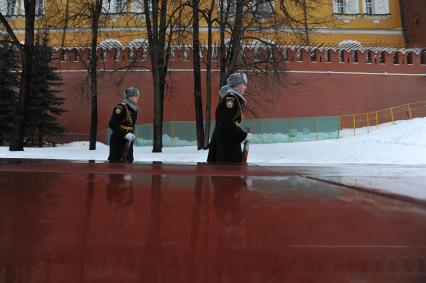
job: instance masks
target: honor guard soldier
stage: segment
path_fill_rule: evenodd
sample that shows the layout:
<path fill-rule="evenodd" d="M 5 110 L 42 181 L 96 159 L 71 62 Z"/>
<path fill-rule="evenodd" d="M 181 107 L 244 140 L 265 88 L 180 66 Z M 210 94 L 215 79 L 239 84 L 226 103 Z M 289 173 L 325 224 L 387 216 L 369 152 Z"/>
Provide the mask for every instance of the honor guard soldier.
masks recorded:
<path fill-rule="evenodd" d="M 243 112 L 246 102 L 244 95 L 247 89 L 247 75 L 239 73 L 234 73 L 228 77 L 227 84 L 221 88 L 220 95 L 221 99 L 216 110 L 216 123 L 210 144 L 207 162 L 232 162 L 241 163 L 243 158 L 241 143 L 247 140 L 248 142 L 251 138 L 251 134 L 241 129 L 239 125 L 243 118 Z"/>
<path fill-rule="evenodd" d="M 111 162 L 127 162 L 132 163 L 134 159 L 133 152 L 133 143 L 136 139 L 135 130 L 137 115 L 140 110 L 137 104 L 140 95 L 139 88 L 129 87 L 124 92 L 124 100 L 119 104 L 115 106 L 109 123 L 109 127 L 112 131 L 110 139 L 110 153 L 108 159 Z"/>

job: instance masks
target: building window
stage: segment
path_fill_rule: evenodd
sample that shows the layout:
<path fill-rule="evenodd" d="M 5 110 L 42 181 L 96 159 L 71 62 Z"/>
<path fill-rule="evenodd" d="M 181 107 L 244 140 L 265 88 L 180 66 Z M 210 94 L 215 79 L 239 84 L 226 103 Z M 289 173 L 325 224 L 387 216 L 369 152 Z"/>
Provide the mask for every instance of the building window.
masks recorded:
<path fill-rule="evenodd" d="M 371 51 L 367 51 L 366 56 L 366 63 L 368 64 L 372 64 L 373 60 L 372 61 L 373 57 L 373 52 Z"/>
<path fill-rule="evenodd" d="M 142 14 L 144 11 L 143 6 L 144 8 L 144 1 L 140 1 L 140 0 L 138 1 L 132 1 L 131 4 L 131 13 L 138 14 Z M 148 3 L 150 4 L 150 0 Z M 107 0 L 103 0 L 105 1 Z"/>
<path fill-rule="evenodd" d="M 336 14 L 342 14 L 355 15 L 359 14 L 359 5 L 358 0 L 333 0 L 333 13 Z"/>
<path fill-rule="evenodd" d="M 123 14 L 127 12 L 127 0 L 115 0 L 115 10 L 114 12 L 118 14 Z"/>
<path fill-rule="evenodd" d="M 413 52 L 409 52 L 407 55 L 407 64 L 413 64 Z"/>
<path fill-rule="evenodd" d="M 2 11 L 4 10 L 2 8 L 1 11 L 2 13 L 6 12 L 5 14 L 9 16 L 16 15 L 17 10 L 16 7 L 17 1 L 15 0 L 8 0 L 6 3 L 6 11 Z M 0 4 L 0 5 L 4 5 L 2 4 Z"/>
<path fill-rule="evenodd" d="M 345 5 L 344 0 L 335 0 L 336 10 L 338 14 L 344 14 L 345 12 Z"/>
<path fill-rule="evenodd" d="M 107 54 L 106 49 L 102 49 L 101 57 L 102 61 L 106 61 Z"/>
<path fill-rule="evenodd" d="M 219 15 L 221 12 L 221 3 L 223 3 L 224 10 L 223 12 L 224 14 L 229 13 L 228 15 L 231 15 L 236 13 L 236 7 L 237 1 L 235 0 L 229 0 L 225 1 L 217 1 L 218 3 L 218 9 Z M 229 9 L 228 7 L 229 5 Z"/>
<path fill-rule="evenodd" d="M 250 0 L 248 4 L 249 13 L 254 13 L 252 14 L 256 15 L 261 18 L 269 16 L 274 10 L 274 1 L 272 0 Z"/>
<path fill-rule="evenodd" d="M 364 9 L 363 7 L 364 14 L 371 15 L 385 15 L 389 14 L 389 0 L 363 0 Z"/>
<path fill-rule="evenodd" d="M 382 51 L 380 57 L 380 62 L 381 64 L 385 64 L 386 62 L 386 52 L 384 51 Z"/>
<path fill-rule="evenodd" d="M 365 0 L 365 13 L 369 15 L 375 14 L 374 13 L 374 5 L 373 0 Z"/>
<path fill-rule="evenodd" d="M 127 6 L 128 0 L 103 0 L 102 3 L 102 13 L 105 14 L 126 14 L 127 12 Z M 143 8 L 142 4 L 132 4 L 131 9 L 132 13 L 142 13 L 143 10 L 140 10 Z"/>
<path fill-rule="evenodd" d="M 43 16 L 44 14 L 44 0 L 36 0 L 36 6 L 35 15 L 38 16 Z"/>

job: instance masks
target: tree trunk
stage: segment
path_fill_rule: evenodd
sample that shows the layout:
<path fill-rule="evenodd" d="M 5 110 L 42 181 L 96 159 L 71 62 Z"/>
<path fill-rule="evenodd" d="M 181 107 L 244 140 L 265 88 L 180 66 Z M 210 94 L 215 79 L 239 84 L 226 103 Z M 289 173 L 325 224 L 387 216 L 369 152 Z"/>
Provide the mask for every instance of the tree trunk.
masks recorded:
<path fill-rule="evenodd" d="M 211 78 L 212 74 L 212 20 L 212 14 L 216 0 L 212 0 L 211 5 L 207 19 L 208 31 L 208 38 L 207 57 L 207 61 L 206 84 L 206 120 L 204 136 L 204 146 L 203 144 L 204 149 L 208 149 L 209 147 L 210 132 L 211 122 L 211 100 L 212 82 Z"/>
<path fill-rule="evenodd" d="M 38 133 L 37 137 L 38 139 L 38 147 L 40 147 L 40 149 L 43 145 L 43 138 L 42 129 L 43 131 L 42 126 L 40 122 L 38 129 Z"/>
<path fill-rule="evenodd" d="M 224 8 L 225 7 L 224 2 L 227 0 L 219 0 L 220 9 L 219 22 L 220 30 L 219 34 L 220 38 L 219 57 L 220 63 L 220 86 L 226 84 L 226 54 L 225 37 L 225 33 L 227 21 L 226 17 L 225 19 Z"/>
<path fill-rule="evenodd" d="M 195 118 L 197 141 L 197 146 L 198 150 L 203 149 L 204 137 L 203 112 L 202 106 L 201 87 L 201 72 L 200 53 L 199 30 L 199 0 L 192 0 L 193 16 L 193 57 L 194 79 L 194 92 L 195 114 Z"/>
<path fill-rule="evenodd" d="M 158 1 L 154 0 L 144 0 L 144 11 L 147 30 L 152 71 L 153 82 L 154 92 L 154 108 L 153 131 L 153 152 L 162 152 L 162 117 L 163 113 L 162 108 L 162 103 L 161 78 L 161 72 L 160 67 L 161 63 L 159 61 L 160 58 L 159 53 L 161 53 L 160 47 L 158 42 L 159 38 L 158 23 Z M 152 14 L 150 14 L 149 3 L 151 3 L 152 7 Z"/>
<path fill-rule="evenodd" d="M 160 84 L 159 72 L 157 67 L 153 68 L 154 90 L 154 115 L 153 132 L 154 130 L 153 137 L 153 152 L 162 152 L 162 115 L 163 115 L 161 107 L 162 103 Z"/>
<path fill-rule="evenodd" d="M 99 24 L 99 19 L 101 11 L 102 5 L 102 0 L 98 0 L 95 5 L 95 9 L 93 14 L 92 25 L 91 27 L 92 31 L 92 35 L 90 63 L 90 67 L 89 71 L 90 75 L 90 86 L 91 108 L 91 118 L 90 135 L 90 139 L 89 150 L 96 150 L 97 132 L 98 124 L 97 101 L 97 44 Z"/>
<path fill-rule="evenodd" d="M 22 62 L 22 76 L 20 89 L 20 93 L 16 110 L 16 123 L 15 134 L 11 142 L 9 149 L 11 151 L 24 151 L 24 138 L 26 119 L 27 103 L 28 99 L 31 95 L 31 81 L 33 57 L 34 41 L 35 10 L 35 0 L 24 0 L 25 14 L 25 32 L 24 55 Z"/>
<path fill-rule="evenodd" d="M 243 18 L 244 0 L 237 0 L 235 18 L 231 39 L 230 49 L 228 52 L 229 59 L 228 60 L 228 64 L 226 68 L 226 77 L 238 70 L 238 60 L 240 52 L 241 46 L 241 41 L 243 37 Z"/>
<path fill-rule="evenodd" d="M 303 3 L 304 22 L 305 40 L 305 44 L 308 45 L 310 44 L 309 33 L 308 18 L 308 14 L 306 0 L 304 0 Z"/>

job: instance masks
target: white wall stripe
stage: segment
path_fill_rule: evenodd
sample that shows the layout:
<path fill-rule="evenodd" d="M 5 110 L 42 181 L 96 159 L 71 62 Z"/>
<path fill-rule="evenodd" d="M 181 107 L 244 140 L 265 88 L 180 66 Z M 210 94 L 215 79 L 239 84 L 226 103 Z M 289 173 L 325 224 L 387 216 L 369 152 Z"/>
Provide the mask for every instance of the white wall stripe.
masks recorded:
<path fill-rule="evenodd" d="M 298 70 L 280 71 L 277 72 L 281 73 L 289 73 L 312 74 L 322 74 L 345 75 L 358 75 L 381 76 L 399 76 L 426 77 L 426 67 L 425 69 L 425 73 L 402 73 L 380 72 L 354 72 L 332 71 L 306 71 Z M 99 72 L 112 72 L 110 73 L 117 72 L 152 72 L 147 69 L 140 69 L 128 70 L 122 69 L 118 70 L 108 69 L 98 69 Z M 87 73 L 87 70 L 57 70 L 57 72 L 64 73 Z M 193 69 L 169 69 L 169 72 L 193 72 Z M 220 69 L 212 69 L 212 72 L 220 72 Z M 252 70 L 244 70 L 244 72 L 256 72 L 258 71 Z M 206 69 L 201 69 L 202 72 L 206 72 Z"/>

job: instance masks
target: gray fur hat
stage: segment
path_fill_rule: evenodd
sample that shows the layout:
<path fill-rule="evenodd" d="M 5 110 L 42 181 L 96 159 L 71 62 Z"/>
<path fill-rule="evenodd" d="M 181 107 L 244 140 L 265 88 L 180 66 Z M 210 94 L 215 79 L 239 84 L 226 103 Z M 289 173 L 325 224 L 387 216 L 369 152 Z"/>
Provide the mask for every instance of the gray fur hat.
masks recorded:
<path fill-rule="evenodd" d="M 132 87 L 130 87 L 126 89 L 125 90 L 123 94 L 124 98 L 126 99 L 133 96 L 140 96 L 140 92 L 138 88 Z"/>
<path fill-rule="evenodd" d="M 232 73 L 227 79 L 227 84 L 232 87 L 242 83 L 242 84 L 247 85 L 248 82 L 246 74 L 240 73 Z"/>

